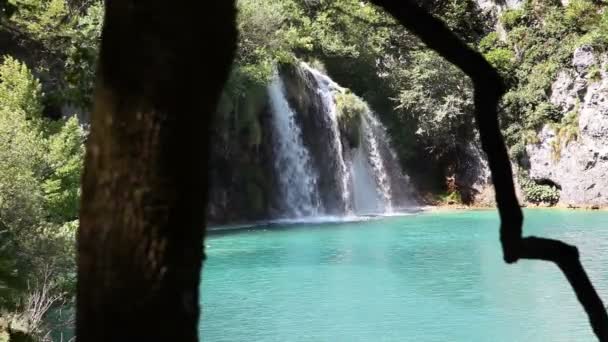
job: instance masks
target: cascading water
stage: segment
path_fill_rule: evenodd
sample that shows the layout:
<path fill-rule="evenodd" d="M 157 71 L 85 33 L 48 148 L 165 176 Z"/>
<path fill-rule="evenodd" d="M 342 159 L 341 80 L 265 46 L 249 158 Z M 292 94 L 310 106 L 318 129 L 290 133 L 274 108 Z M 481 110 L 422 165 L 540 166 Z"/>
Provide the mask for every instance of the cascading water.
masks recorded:
<path fill-rule="evenodd" d="M 361 118 L 361 132 L 364 144 L 362 148 L 367 154 L 369 164 L 371 167 L 375 181 L 379 199 L 382 211 L 388 213 L 392 212 L 392 198 L 390 181 L 385 166 L 385 161 L 379 150 L 378 137 L 376 132 L 381 125 L 374 115 L 371 111 L 367 111 Z"/>
<path fill-rule="evenodd" d="M 268 92 L 271 109 L 273 136 L 273 147 L 275 156 L 274 165 L 277 172 L 283 207 L 283 217 L 300 217 L 315 216 L 320 214 L 320 203 L 317 186 L 317 176 L 311 165 L 309 153 L 303 144 L 300 127 L 296 123 L 296 115 L 290 106 L 286 98 L 283 83 L 279 75 L 275 74 L 268 88 Z"/>
<path fill-rule="evenodd" d="M 374 171 L 371 166 L 367 153 L 363 148 L 360 148 L 355 151 L 351 165 L 353 197 L 354 212 L 360 215 L 367 214 L 382 213 L 384 204 L 383 199 L 379 196 L 378 187 L 374 178 Z"/>
<path fill-rule="evenodd" d="M 340 197 L 342 200 L 342 206 L 346 215 L 352 212 L 352 198 L 350 189 L 351 179 L 351 173 L 344 156 L 344 149 L 342 145 L 338 121 L 334 96 L 336 92 L 344 89 L 337 84 L 327 76 L 305 63 L 301 63 L 302 68 L 306 71 L 311 74 L 317 85 L 316 89 L 317 93 L 321 100 L 323 112 L 329 119 L 330 123 L 328 133 L 330 145 L 328 150 L 334 155 L 338 165 L 336 178 L 340 180 L 339 185 Z"/>
<path fill-rule="evenodd" d="M 388 137 L 382 124 L 369 109 L 360 116 L 360 146 L 353 148 L 344 145 L 339 126 L 339 114 L 336 107 L 336 94 L 347 92 L 346 89 L 338 85 L 326 75 L 302 62 L 301 68 L 310 75 L 315 82 L 315 88 L 321 103 L 321 114 L 331 119 L 325 133 L 330 137 L 328 153 L 335 155 L 339 165 L 335 177 L 340 180 L 339 190 L 346 209 L 343 214 L 379 214 L 392 212 L 394 207 L 403 207 L 403 191 L 393 191 L 393 188 L 404 188 L 408 182 L 404 177 L 388 141 Z"/>
<path fill-rule="evenodd" d="M 397 156 L 392 150 L 386 129 L 364 102 L 319 71 L 303 63 L 298 66 L 280 66 L 267 87 L 266 102 L 247 113 L 249 121 L 229 132 L 235 145 L 230 151 L 245 151 L 246 156 L 215 151 L 218 169 L 214 174 L 211 209 L 207 209 L 215 219 L 228 221 L 241 218 L 246 220 L 283 219 L 305 220 L 358 215 L 381 215 L 408 208 L 413 204 L 410 199 L 409 181 L 402 171 Z M 234 108 L 235 119 L 239 108 Z M 257 139 L 251 139 L 254 133 Z"/>

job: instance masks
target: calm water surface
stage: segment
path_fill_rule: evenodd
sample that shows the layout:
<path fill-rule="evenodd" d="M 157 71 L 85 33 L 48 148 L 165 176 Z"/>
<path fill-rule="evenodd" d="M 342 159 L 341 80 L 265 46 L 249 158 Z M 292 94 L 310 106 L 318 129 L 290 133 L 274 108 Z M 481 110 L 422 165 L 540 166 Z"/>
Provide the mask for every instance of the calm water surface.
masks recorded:
<path fill-rule="evenodd" d="M 304 224 L 212 234 L 207 241 L 208 258 L 203 273 L 203 318 L 200 329 L 203 341 L 509 341 L 595 341 L 584 313 L 565 279 L 554 265 L 539 261 L 521 261 L 514 265 L 506 265 L 502 262 L 498 236 L 498 218 L 494 211 L 467 211 L 461 212 L 427 213 L 359 222 L 323 224 Z M 527 210 L 524 230 L 529 234 L 560 239 L 582 248 L 582 259 L 604 302 L 608 302 L 608 212 L 544 210 Z"/>

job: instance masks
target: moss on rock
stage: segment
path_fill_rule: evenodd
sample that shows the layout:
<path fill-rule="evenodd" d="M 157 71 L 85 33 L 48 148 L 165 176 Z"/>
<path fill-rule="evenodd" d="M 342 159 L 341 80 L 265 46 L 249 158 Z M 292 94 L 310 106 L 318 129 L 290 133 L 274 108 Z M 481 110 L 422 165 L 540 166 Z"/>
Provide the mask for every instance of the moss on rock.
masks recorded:
<path fill-rule="evenodd" d="M 336 95 L 336 108 L 340 131 L 345 136 L 351 147 L 355 147 L 359 146 L 361 137 L 361 130 L 362 116 L 369 110 L 365 102 L 349 91 L 345 91 Z"/>

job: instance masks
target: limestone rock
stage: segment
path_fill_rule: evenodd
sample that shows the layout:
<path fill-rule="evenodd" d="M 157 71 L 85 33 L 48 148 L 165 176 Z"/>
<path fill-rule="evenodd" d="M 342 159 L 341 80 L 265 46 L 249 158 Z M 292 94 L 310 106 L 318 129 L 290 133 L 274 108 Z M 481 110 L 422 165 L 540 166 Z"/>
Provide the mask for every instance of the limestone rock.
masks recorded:
<path fill-rule="evenodd" d="M 575 76 L 577 76 L 575 72 L 568 70 L 562 70 L 558 75 L 552 86 L 551 92 L 550 101 L 564 112 L 568 112 L 574 109 L 577 104 L 582 100 L 587 90 L 587 84 L 586 80 Z"/>
<path fill-rule="evenodd" d="M 573 57 L 572 64 L 578 74 L 583 75 L 588 71 L 589 67 L 596 63 L 596 59 L 592 47 L 588 46 L 581 46 L 575 50 Z"/>
<path fill-rule="evenodd" d="M 546 180 L 556 184 L 561 188 L 559 205 L 573 207 L 604 206 L 608 205 L 608 78 L 605 71 L 601 71 L 601 80 L 591 80 L 587 77 L 590 67 L 602 63 L 600 70 L 605 70 L 606 56 L 597 57 L 590 47 L 581 47 L 576 50 L 573 56 L 572 69 L 561 71 L 552 86 L 551 102 L 565 112 L 578 111 L 578 136 L 575 141 L 563 142 L 557 151 L 555 145 L 558 141 L 554 130 L 548 126 L 544 127 L 539 134 L 539 143 L 526 146 L 529 164 L 529 178 L 539 181 Z"/>
<path fill-rule="evenodd" d="M 487 160 L 485 155 L 477 144 L 471 143 L 464 148 L 465 157 L 466 162 L 458 169 L 456 175 L 458 188 L 459 188 L 464 201 L 478 206 L 489 207 L 495 206 L 495 193 Z M 514 176 L 513 180 L 517 197 L 520 203 L 523 203 L 523 196 L 516 175 L 517 165 L 511 164 Z"/>

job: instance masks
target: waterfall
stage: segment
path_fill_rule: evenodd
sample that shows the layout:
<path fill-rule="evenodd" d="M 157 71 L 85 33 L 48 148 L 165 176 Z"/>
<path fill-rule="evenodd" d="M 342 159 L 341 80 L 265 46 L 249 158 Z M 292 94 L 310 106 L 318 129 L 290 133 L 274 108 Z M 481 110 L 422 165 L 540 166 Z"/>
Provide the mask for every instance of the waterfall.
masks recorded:
<path fill-rule="evenodd" d="M 309 153 L 302 141 L 302 133 L 296 121 L 296 115 L 290 106 L 286 98 L 283 83 L 279 75 L 275 74 L 268 88 L 268 92 L 272 118 L 273 148 L 275 156 L 274 166 L 278 176 L 279 190 L 282 197 L 283 216 L 290 217 L 300 217 L 315 216 L 320 213 L 320 202 L 317 187 L 317 176 L 311 165 Z"/>
<path fill-rule="evenodd" d="M 216 221 L 280 219 L 301 219 L 305 220 L 358 215 L 381 215 L 400 211 L 414 205 L 408 177 L 403 173 L 398 159 L 391 146 L 390 138 L 382 123 L 368 105 L 320 71 L 302 63 L 296 66 L 279 66 L 267 86 L 264 105 L 257 106 L 248 117 L 256 124 L 246 123 L 230 132 L 229 148 L 225 150 L 217 145 L 214 152 L 217 166 L 210 184 L 214 187 L 208 212 Z M 346 94 L 358 110 L 354 116 L 349 116 L 336 101 L 343 100 Z M 253 127 L 260 138 L 254 146 L 250 143 Z M 225 153 L 229 150 L 237 153 Z"/>
<path fill-rule="evenodd" d="M 329 119 L 329 123 L 326 128 L 327 132 L 317 132 L 318 135 L 327 134 L 329 138 L 329 145 L 327 153 L 335 156 L 339 167 L 335 168 L 336 172 L 335 178 L 340 180 L 339 189 L 345 210 L 343 214 L 375 214 L 390 213 L 396 208 L 403 208 L 406 204 L 408 191 L 403 189 L 409 185 L 409 181 L 400 168 L 398 161 L 393 151 L 385 128 L 372 111 L 368 109 L 361 117 L 360 146 L 353 148 L 346 146 L 340 132 L 335 100 L 336 94 L 347 91 L 326 75 L 302 62 L 301 69 L 312 76 L 315 84 L 314 88 L 321 102 L 320 117 Z"/>
<path fill-rule="evenodd" d="M 353 199 L 354 211 L 358 214 L 369 214 L 380 213 L 384 204 L 378 193 L 378 187 L 374 175 L 374 171 L 371 167 L 367 153 L 362 148 L 355 150 L 351 166 L 352 177 Z"/>
<path fill-rule="evenodd" d="M 345 213 L 352 213 L 352 200 L 350 188 L 351 180 L 351 174 L 349 166 L 348 168 L 344 156 L 344 149 L 342 145 L 338 122 L 334 93 L 343 89 L 327 76 L 305 63 L 301 63 L 302 67 L 312 75 L 317 85 L 317 93 L 320 97 L 322 104 L 323 113 L 329 120 L 330 124 L 328 134 L 330 142 L 329 150 L 336 158 L 338 165 L 336 178 L 340 181 L 339 186 L 340 196 Z"/>
<path fill-rule="evenodd" d="M 362 116 L 361 129 L 364 144 L 362 148 L 366 150 L 370 166 L 373 171 L 373 176 L 375 180 L 380 203 L 382 206 L 382 212 L 392 212 L 392 198 L 390 181 L 385 166 L 385 160 L 381 154 L 379 149 L 379 145 L 378 141 L 379 137 L 377 132 L 383 128 L 379 122 L 371 111 L 367 111 L 365 115 Z"/>

